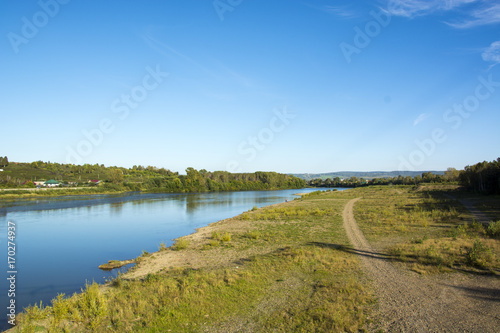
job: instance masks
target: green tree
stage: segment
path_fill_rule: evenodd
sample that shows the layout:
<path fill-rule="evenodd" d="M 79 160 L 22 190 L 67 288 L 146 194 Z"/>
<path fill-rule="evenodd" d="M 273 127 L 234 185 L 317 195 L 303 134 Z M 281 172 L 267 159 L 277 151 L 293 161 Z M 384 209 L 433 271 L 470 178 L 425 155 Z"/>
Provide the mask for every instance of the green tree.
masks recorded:
<path fill-rule="evenodd" d="M 118 184 L 123 182 L 124 178 L 122 170 L 118 169 L 111 169 L 109 172 L 108 179 L 111 183 Z"/>
<path fill-rule="evenodd" d="M 3 157 L 0 157 L 0 167 L 3 168 L 8 166 L 9 164 L 7 156 Z"/>
<path fill-rule="evenodd" d="M 460 172 L 454 168 L 449 168 L 445 171 L 445 175 L 444 176 L 446 180 L 451 181 L 457 181 L 459 178 Z"/>

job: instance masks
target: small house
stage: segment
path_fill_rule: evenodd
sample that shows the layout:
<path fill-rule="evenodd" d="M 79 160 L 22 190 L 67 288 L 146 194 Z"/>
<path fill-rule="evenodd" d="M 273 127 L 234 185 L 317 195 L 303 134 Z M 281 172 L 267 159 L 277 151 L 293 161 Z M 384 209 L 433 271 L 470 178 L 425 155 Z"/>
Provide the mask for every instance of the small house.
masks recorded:
<path fill-rule="evenodd" d="M 60 183 L 55 180 L 52 179 L 47 181 L 44 184 L 44 186 L 49 187 L 56 187 L 60 185 Z"/>

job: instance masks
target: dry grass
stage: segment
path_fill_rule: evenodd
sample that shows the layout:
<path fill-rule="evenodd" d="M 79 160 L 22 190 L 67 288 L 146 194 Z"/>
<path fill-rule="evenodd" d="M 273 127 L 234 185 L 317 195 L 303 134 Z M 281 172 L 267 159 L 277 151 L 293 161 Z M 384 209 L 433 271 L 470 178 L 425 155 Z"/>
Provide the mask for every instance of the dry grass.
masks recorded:
<path fill-rule="evenodd" d="M 416 189 L 407 186 L 390 188 L 381 191 L 376 188 L 364 189 L 365 197 L 355 207 L 355 217 L 366 236 L 368 240 L 380 250 L 388 252 L 395 261 L 406 263 L 411 269 L 420 273 L 432 273 L 450 271 L 490 272 L 495 274 L 499 273 L 500 242 L 489 235 L 495 233 L 496 225 L 492 225 L 488 235 L 488 228 L 474 221 L 473 216 L 458 202 L 445 196 L 449 189 L 434 186 L 430 189 L 420 187 Z"/>
<path fill-rule="evenodd" d="M 42 310 L 33 306 L 20 316 L 18 332 L 36 327 L 41 331 L 103 331 L 114 332 L 169 331 L 175 332 L 286 331 L 358 331 L 364 327 L 373 301 L 370 290 L 366 287 L 357 257 L 345 249 L 350 246 L 342 226 L 341 212 L 346 201 L 331 194 L 312 196 L 284 204 L 250 211 L 236 218 L 219 222 L 191 236 L 179 238 L 172 248 L 140 258 L 138 266 L 144 266 L 159 262 L 165 263 L 141 278 L 131 280 L 120 277 L 108 285 L 105 293 L 99 293 L 91 286 L 84 293 L 53 301 L 53 306 Z M 160 258 L 171 258 L 167 262 Z"/>

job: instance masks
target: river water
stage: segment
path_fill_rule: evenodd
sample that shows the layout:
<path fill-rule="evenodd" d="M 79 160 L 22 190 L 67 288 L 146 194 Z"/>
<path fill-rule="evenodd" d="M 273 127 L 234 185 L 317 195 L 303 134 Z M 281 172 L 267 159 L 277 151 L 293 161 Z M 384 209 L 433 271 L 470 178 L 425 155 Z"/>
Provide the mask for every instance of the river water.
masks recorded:
<path fill-rule="evenodd" d="M 47 305 L 60 293 L 70 295 L 81 290 L 87 282 L 102 282 L 117 275 L 116 271 L 106 272 L 98 269 L 99 265 L 111 260 L 121 260 L 137 258 L 143 251 L 152 252 L 157 251 L 161 243 L 171 246 L 175 238 L 193 233 L 196 229 L 217 221 L 237 215 L 255 206 L 260 207 L 295 199 L 295 193 L 307 193 L 318 189 L 298 189 L 294 190 L 229 192 L 185 194 L 150 194 L 132 193 L 117 195 L 71 196 L 11 202 L 7 204 L 0 202 L 0 247 L 4 253 L 1 266 L 5 277 L 0 285 L 1 305 L 5 312 L 0 319 L 0 329 L 8 328 L 7 315 L 11 300 L 15 300 L 16 312 L 20 312 L 24 307 L 42 302 Z M 14 267 L 8 265 L 8 225 L 14 226 L 15 236 L 11 239 L 15 245 Z M 15 275 L 15 297 L 10 291 L 12 286 L 7 279 Z"/>

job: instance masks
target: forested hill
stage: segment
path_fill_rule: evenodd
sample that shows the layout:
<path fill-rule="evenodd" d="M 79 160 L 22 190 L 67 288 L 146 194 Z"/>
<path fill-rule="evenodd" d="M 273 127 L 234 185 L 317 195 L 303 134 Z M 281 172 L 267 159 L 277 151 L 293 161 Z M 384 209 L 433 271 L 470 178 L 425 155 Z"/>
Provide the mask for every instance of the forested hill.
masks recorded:
<path fill-rule="evenodd" d="M 219 191 L 254 190 L 266 190 L 300 188 L 305 187 L 306 181 L 295 176 L 273 172 L 235 173 L 230 173 L 226 171 L 215 171 L 211 172 L 204 169 L 198 170 L 191 168 L 186 168 L 186 175 L 181 175 L 177 172 L 173 172 L 167 169 L 150 166 L 135 166 L 127 168 L 113 166 L 109 167 L 97 164 L 73 165 L 39 161 L 28 163 L 9 162 L 6 157 L 0 159 L 0 188 L 12 188 L 35 187 L 34 182 L 42 180 L 56 180 L 61 187 L 92 186 L 98 183 L 109 190 L 123 190 L 165 192 L 196 192 Z"/>
<path fill-rule="evenodd" d="M 400 176 L 405 177 L 409 176 L 411 177 L 420 176 L 424 173 L 431 173 L 437 175 L 444 175 L 444 171 L 382 171 L 361 172 L 353 171 L 339 171 L 341 172 L 336 172 L 313 174 L 306 173 L 298 174 L 292 174 L 292 175 L 307 181 L 314 179 L 333 179 L 337 177 L 343 179 L 348 179 L 354 177 L 366 179 L 383 178 L 392 178 Z"/>

